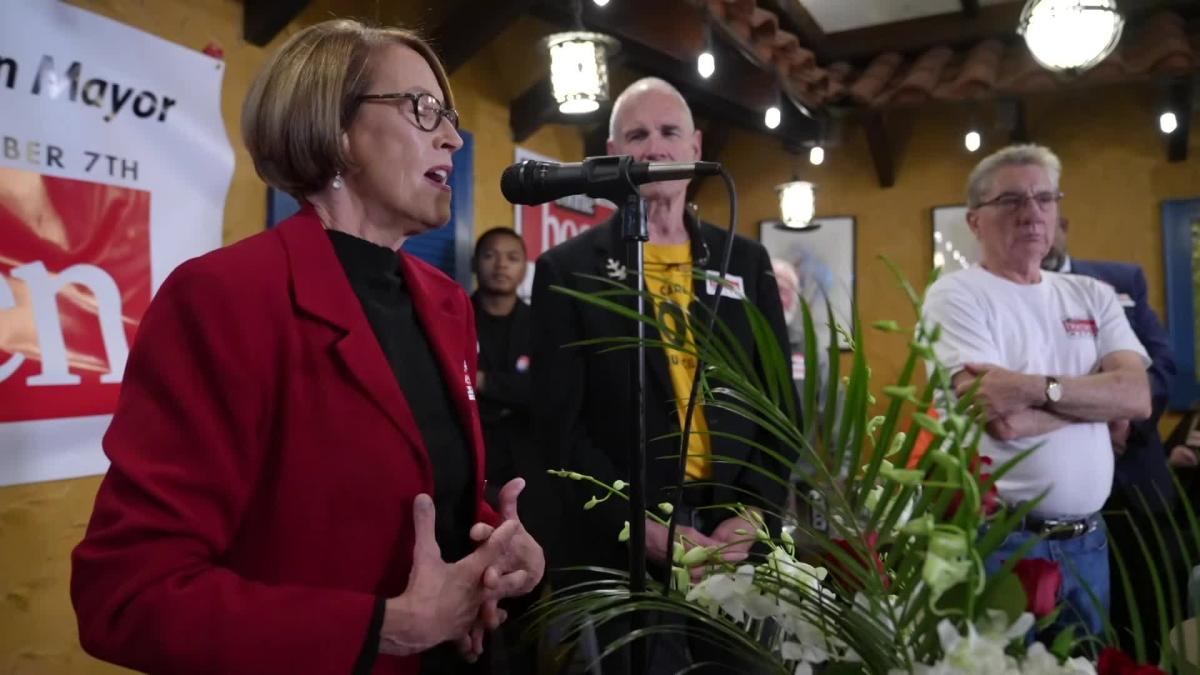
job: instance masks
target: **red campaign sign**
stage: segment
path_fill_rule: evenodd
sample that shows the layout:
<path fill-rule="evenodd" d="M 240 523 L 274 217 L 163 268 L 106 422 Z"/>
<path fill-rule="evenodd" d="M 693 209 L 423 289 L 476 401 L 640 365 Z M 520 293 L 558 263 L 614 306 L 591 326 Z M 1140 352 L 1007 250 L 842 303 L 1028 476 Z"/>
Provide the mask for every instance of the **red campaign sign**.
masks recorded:
<path fill-rule="evenodd" d="M 535 206 L 520 206 L 517 211 L 516 228 L 525 240 L 529 262 L 536 260 L 537 256 L 556 245 L 576 236 L 591 227 L 608 220 L 616 210 L 609 202 L 601 201 L 582 195 L 578 195 Z"/>
<path fill-rule="evenodd" d="M 0 289 L 0 422 L 7 422 L 111 414 L 114 410 L 130 342 L 151 298 L 150 227 L 150 192 L 2 168 L 0 172 Z"/>

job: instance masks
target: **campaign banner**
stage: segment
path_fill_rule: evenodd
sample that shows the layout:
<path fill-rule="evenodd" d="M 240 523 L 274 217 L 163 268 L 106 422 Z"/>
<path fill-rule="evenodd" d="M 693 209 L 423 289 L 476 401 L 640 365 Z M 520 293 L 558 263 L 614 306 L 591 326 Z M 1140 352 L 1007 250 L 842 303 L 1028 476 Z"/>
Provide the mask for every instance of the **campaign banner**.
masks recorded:
<path fill-rule="evenodd" d="M 219 106 L 224 62 L 56 0 L 0 1 L 0 249 L 0 486 L 102 473 L 108 467 L 100 443 L 116 403 L 131 341 L 155 290 L 178 263 L 220 246 L 225 201 L 235 162 Z"/>
<path fill-rule="evenodd" d="M 524 238 L 527 252 L 528 270 L 526 277 L 518 293 L 523 299 L 528 299 L 532 288 L 534 262 L 540 254 L 598 224 L 607 221 L 616 210 L 615 205 L 606 200 L 592 198 L 585 195 L 574 195 L 535 206 L 515 205 L 514 224 L 516 230 Z M 515 150 L 515 162 L 528 160 L 556 162 L 561 161 L 529 151 L 518 146 Z"/>

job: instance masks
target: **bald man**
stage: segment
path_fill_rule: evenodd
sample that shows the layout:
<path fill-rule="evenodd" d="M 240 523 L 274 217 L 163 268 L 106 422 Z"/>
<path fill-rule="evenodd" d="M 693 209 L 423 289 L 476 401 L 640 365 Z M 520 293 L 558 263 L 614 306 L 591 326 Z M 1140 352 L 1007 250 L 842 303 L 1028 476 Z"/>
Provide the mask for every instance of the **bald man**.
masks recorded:
<path fill-rule="evenodd" d="M 533 293 L 535 423 L 547 467 L 574 470 L 606 482 L 630 479 L 630 455 L 636 427 L 631 383 L 635 354 L 632 350 L 604 351 L 610 345 L 568 346 L 583 340 L 635 336 L 636 326 L 612 312 L 570 299 L 550 287 L 559 285 L 590 294 L 610 288 L 592 277 L 615 279 L 634 287 L 637 278 L 623 274 L 625 255 L 619 214 L 538 257 Z M 645 246 L 646 287 L 653 296 L 652 310 L 669 329 L 661 338 L 675 348 L 647 350 L 646 417 L 646 500 L 651 506 L 671 499 L 676 479 L 681 427 L 697 362 L 685 352 L 693 337 L 684 320 L 701 302 L 711 307 L 719 291 L 726 295 L 718 313 L 756 363 L 762 364 L 740 298 L 753 302 L 768 320 L 778 343 L 769 346 L 787 353 L 786 331 L 779 294 L 768 255 L 762 245 L 740 237 L 734 239 L 727 288 L 693 277 L 693 269 L 715 278 L 728 232 L 697 220 L 686 205 L 687 180 L 645 184 L 641 188 L 651 241 Z M 701 405 L 694 412 L 690 442 L 678 532 L 701 545 L 724 546 L 729 561 L 745 558 L 753 542 L 745 534 L 754 528 L 726 509 L 704 509 L 715 504 L 740 502 L 779 513 L 786 489 L 740 464 L 719 461 L 724 457 L 764 467 L 784 478 L 787 471 L 747 444 L 703 432 L 721 432 L 771 446 L 778 444 L 753 423 L 722 410 Z M 664 80 L 649 78 L 631 84 L 615 101 L 610 120 L 609 154 L 630 154 L 636 162 L 678 162 L 700 160 L 701 138 L 684 98 Z M 617 538 L 630 512 L 626 501 L 612 498 L 585 512 L 582 507 L 596 490 L 574 480 L 562 486 L 568 495 L 561 514 L 564 537 L 552 554 L 552 566 L 591 565 L 625 570 L 630 552 Z M 666 637 L 652 646 L 649 673 L 674 673 L 682 666 L 708 659 L 732 661 L 719 655 L 699 654 L 698 645 Z M 651 573 L 661 578 L 668 565 L 667 528 L 647 519 L 645 540 Z M 613 621 L 599 628 L 601 646 L 628 633 L 629 627 Z M 630 672 L 626 652 L 604 661 L 604 674 Z M 647 327 L 648 340 L 660 340 L 657 330 Z M 717 667 L 700 673 L 730 672 L 727 667 Z"/>

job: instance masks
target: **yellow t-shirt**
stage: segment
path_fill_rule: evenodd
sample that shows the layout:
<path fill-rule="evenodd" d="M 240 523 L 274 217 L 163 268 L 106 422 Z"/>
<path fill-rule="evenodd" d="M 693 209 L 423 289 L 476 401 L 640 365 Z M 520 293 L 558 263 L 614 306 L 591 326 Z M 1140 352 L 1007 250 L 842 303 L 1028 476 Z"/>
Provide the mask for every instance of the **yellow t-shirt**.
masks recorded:
<path fill-rule="evenodd" d="M 663 335 L 663 341 L 686 349 L 694 347 L 693 338 L 685 320 L 692 301 L 693 283 L 690 244 L 647 244 L 644 248 L 645 271 L 648 291 L 652 294 L 656 314 L 667 329 Z M 698 404 L 694 411 L 691 436 L 689 440 L 686 476 L 691 480 L 706 479 L 711 476 L 710 439 L 702 406 Z M 673 349 L 667 349 L 668 368 L 675 395 L 681 430 L 697 362 L 694 356 Z"/>

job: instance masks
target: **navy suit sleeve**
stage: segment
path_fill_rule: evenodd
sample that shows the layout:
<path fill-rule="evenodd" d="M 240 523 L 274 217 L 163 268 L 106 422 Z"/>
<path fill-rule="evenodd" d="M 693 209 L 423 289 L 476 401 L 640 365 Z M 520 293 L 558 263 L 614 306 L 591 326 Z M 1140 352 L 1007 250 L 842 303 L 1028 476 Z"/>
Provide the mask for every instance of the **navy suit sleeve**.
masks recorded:
<path fill-rule="evenodd" d="M 1156 427 L 1168 401 L 1168 386 L 1176 368 L 1167 335 L 1147 300 L 1147 284 L 1143 271 L 1137 265 L 1130 265 L 1119 271 L 1126 272 L 1124 279 L 1133 305 L 1127 313 L 1133 330 L 1151 358 L 1151 364 L 1148 370 L 1152 400 L 1152 414 L 1148 419 L 1132 422 L 1126 452 L 1116 460 L 1114 488 L 1123 492 L 1131 507 L 1139 510 L 1144 498 L 1149 500 L 1151 512 L 1169 508 L 1177 496 L 1166 461 L 1166 453 Z"/>
<path fill-rule="evenodd" d="M 1170 382 L 1176 372 L 1176 366 L 1167 333 L 1153 310 L 1149 306 L 1147 295 L 1147 283 L 1141 267 L 1135 267 L 1131 288 L 1131 297 L 1134 302 L 1131 319 L 1132 327 L 1151 358 L 1152 364 L 1148 372 L 1150 379 L 1151 390 L 1154 412 L 1151 419 L 1156 420 L 1161 413 L 1167 401 Z"/>

